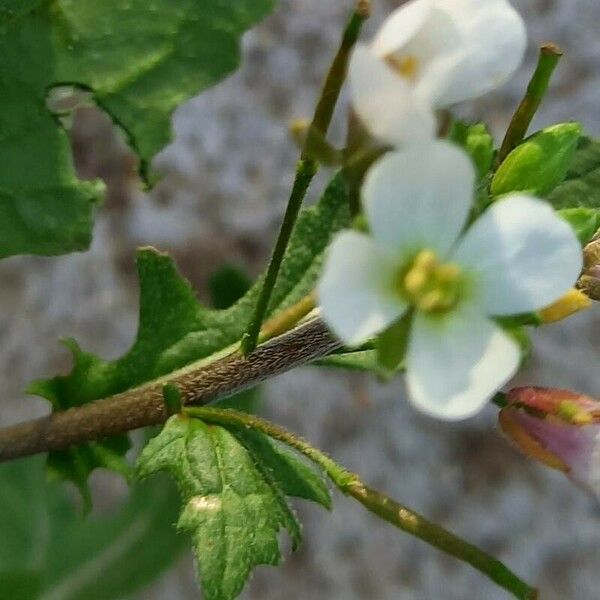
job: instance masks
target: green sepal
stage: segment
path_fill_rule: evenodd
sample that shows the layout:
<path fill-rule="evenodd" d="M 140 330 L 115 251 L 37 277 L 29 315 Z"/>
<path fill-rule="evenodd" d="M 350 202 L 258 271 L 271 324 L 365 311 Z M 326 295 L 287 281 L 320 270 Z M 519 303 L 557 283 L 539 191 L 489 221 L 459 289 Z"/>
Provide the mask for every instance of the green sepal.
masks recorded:
<path fill-rule="evenodd" d="M 505 332 L 515 341 L 519 348 L 521 357 L 520 362 L 521 367 L 527 363 L 531 356 L 533 346 L 531 340 L 531 339 L 526 327 L 513 326 L 515 327 L 508 327 L 504 328 Z"/>
<path fill-rule="evenodd" d="M 557 210 L 557 214 L 571 225 L 579 240 L 584 247 L 594 236 L 600 227 L 600 210 L 592 208 L 569 208 Z"/>
<path fill-rule="evenodd" d="M 536 133 L 527 139 L 510 153 L 498 169 L 491 182 L 491 192 L 495 197 L 515 192 L 525 192 L 538 196 L 544 197 L 557 187 L 565 178 L 573 160 L 582 131 L 580 123 L 570 122 L 552 126 Z"/>
<path fill-rule="evenodd" d="M 413 315 L 412 311 L 409 311 L 378 336 L 376 342 L 377 358 L 378 364 L 385 376 L 389 378 L 393 377 L 398 371 L 402 364 L 406 354 Z"/>
<path fill-rule="evenodd" d="M 533 312 L 501 317 L 496 317 L 494 320 L 500 325 L 505 328 L 510 328 L 528 326 L 537 327 L 542 325 L 543 323 L 538 314 L 534 312 Z"/>
<path fill-rule="evenodd" d="M 472 160 L 476 170 L 478 180 L 482 179 L 491 169 L 495 153 L 494 145 L 494 141 L 492 136 L 484 123 L 470 124 L 460 120 L 454 120 L 449 138 L 453 142 L 465 149 Z"/>

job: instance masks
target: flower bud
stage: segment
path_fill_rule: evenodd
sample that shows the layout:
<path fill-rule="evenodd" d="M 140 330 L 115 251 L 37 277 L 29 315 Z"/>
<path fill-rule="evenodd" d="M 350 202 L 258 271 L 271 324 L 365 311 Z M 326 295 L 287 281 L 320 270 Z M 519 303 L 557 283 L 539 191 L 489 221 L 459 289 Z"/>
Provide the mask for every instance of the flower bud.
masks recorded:
<path fill-rule="evenodd" d="M 502 195 L 513 192 L 526 192 L 536 195 L 543 196 L 554 189 L 565 177 L 573 159 L 582 130 L 581 125 L 577 123 L 564 123 L 549 127 L 533 135 L 512 151 L 497 170 L 491 185 L 491 191 L 494 196 Z"/>
<path fill-rule="evenodd" d="M 508 405 L 500 411 L 499 421 L 502 430 L 517 446 L 526 455 L 552 468 L 562 471 L 575 483 L 600 499 L 600 402 L 588 396 L 565 390 L 529 387 L 513 389 L 508 395 Z"/>

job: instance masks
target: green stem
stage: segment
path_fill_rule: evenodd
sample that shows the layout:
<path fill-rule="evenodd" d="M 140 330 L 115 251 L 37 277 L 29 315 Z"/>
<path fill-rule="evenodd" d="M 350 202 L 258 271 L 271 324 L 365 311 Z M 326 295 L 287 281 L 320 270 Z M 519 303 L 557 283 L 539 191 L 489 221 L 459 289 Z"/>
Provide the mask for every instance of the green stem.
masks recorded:
<path fill-rule="evenodd" d="M 286 250 L 305 196 L 312 181 L 318 170 L 318 163 L 308 153 L 314 135 L 326 136 L 346 76 L 348 64 L 352 50 L 358 39 L 363 24 L 369 15 L 369 3 L 362 0 L 358 4 L 344 31 L 341 44 L 331 66 L 323 87 L 296 171 L 296 176 L 277 241 L 252 318 L 242 339 L 241 347 L 243 354 L 247 356 L 256 348 L 261 327 L 266 314 Z"/>
<path fill-rule="evenodd" d="M 460 538 L 383 494 L 370 488 L 358 480 L 350 485 L 343 491 L 361 503 L 371 512 L 407 533 L 420 539 L 432 546 L 469 564 L 519 600 L 539 600 L 539 592 L 529 586 L 518 577 L 501 562 L 482 550 Z"/>
<path fill-rule="evenodd" d="M 512 119 L 502 144 L 497 160 L 497 165 L 501 164 L 511 151 L 515 148 L 524 140 L 530 125 L 541 104 L 547 92 L 551 78 L 563 54 L 560 48 L 553 44 L 545 44 L 540 49 L 537 67 L 528 86 L 526 93 Z"/>
<path fill-rule="evenodd" d="M 208 407 L 184 408 L 185 413 L 206 422 L 229 426 L 255 429 L 293 448 L 320 466 L 342 493 L 355 499 L 371 512 L 402 530 L 422 540 L 432 546 L 469 564 L 520 600 L 537 600 L 540 594 L 520 579 L 502 563 L 482 550 L 449 532 L 443 528 L 385 495 L 366 486 L 357 475 L 352 473 L 334 461 L 327 455 L 314 447 L 305 440 L 278 426 L 259 417 L 231 410 Z"/>

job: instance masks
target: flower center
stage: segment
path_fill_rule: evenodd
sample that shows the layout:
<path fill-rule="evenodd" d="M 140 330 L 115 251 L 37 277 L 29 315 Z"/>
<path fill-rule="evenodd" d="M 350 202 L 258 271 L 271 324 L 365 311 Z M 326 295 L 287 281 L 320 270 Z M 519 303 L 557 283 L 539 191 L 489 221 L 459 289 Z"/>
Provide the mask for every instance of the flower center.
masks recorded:
<path fill-rule="evenodd" d="M 389 54 L 385 59 L 388 65 L 396 72 L 403 77 L 412 81 L 415 81 L 417 77 L 419 69 L 419 59 L 414 55 L 409 54 L 399 57 L 393 54 Z"/>
<path fill-rule="evenodd" d="M 397 292 L 419 310 L 427 312 L 445 312 L 455 307 L 460 300 L 464 282 L 460 267 L 453 263 L 443 263 L 439 261 L 435 253 L 429 250 L 423 250 L 407 265 L 400 270 L 397 281 Z"/>

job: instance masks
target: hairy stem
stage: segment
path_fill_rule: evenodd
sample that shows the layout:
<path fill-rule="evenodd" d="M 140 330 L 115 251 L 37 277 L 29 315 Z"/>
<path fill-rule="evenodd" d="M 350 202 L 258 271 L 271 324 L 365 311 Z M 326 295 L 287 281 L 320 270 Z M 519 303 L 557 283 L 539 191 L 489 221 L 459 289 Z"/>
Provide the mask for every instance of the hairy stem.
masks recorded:
<path fill-rule="evenodd" d="M 308 442 L 285 429 L 259 417 L 228 409 L 218 409 L 210 407 L 185 409 L 186 414 L 204 421 L 229 426 L 255 429 L 295 449 L 323 468 L 335 485 L 345 494 L 355 499 L 371 512 L 402 530 L 424 541 L 430 545 L 469 564 L 520 600 L 536 600 L 539 596 L 538 592 L 520 579 L 502 563 L 482 550 L 460 538 L 382 493 L 370 488 L 362 482 L 359 476 L 350 472 Z"/>
<path fill-rule="evenodd" d="M 502 144 L 497 160 L 497 164 L 501 164 L 511 151 L 515 148 L 524 140 L 530 125 L 542 102 L 547 92 L 551 78 L 563 54 L 560 48 L 553 44 L 544 44 L 540 49 L 538 63 L 524 97 L 516 111 L 512 119 Z"/>
<path fill-rule="evenodd" d="M 327 355 L 340 347 L 341 343 L 332 337 L 320 320 L 316 319 L 262 345 L 247 359 L 236 350 L 212 362 L 199 361 L 167 376 L 131 390 L 88 404 L 0 430 L 0 462 L 21 457 L 49 451 L 62 450 L 74 445 L 122 434 L 135 429 L 164 422 L 169 416 L 164 396 L 165 386 L 169 389 L 177 388 L 181 405 L 203 405 L 232 395 L 274 376 Z"/>
<path fill-rule="evenodd" d="M 323 136 L 327 134 L 346 74 L 351 52 L 358 39 L 363 23 L 369 15 L 369 2 L 362 0 L 358 4 L 350 19 L 342 37 L 342 41 L 328 73 L 307 136 L 296 171 L 295 179 L 280 231 L 257 303 L 252 318 L 242 339 L 242 353 L 247 355 L 254 351 L 257 345 L 260 331 L 277 279 L 286 250 L 305 196 L 312 181 L 318 170 L 318 163 L 308 153 L 314 135 Z"/>

